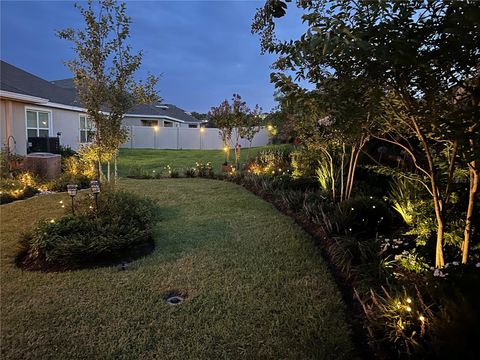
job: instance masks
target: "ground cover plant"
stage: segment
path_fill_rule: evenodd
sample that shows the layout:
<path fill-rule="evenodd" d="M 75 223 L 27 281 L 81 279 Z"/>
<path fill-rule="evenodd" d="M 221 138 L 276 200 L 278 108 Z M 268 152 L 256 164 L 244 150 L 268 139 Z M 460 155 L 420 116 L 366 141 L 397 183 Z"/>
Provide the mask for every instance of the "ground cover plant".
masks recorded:
<path fill-rule="evenodd" d="M 154 204 L 149 200 L 124 191 L 106 187 L 99 195 L 96 200 L 92 194 L 84 193 L 78 195 L 72 210 L 70 205 L 62 204 L 67 214 L 55 219 L 41 219 L 34 228 L 21 236 L 21 251 L 17 259 L 17 264 L 24 269 L 45 271 L 58 270 L 64 270 L 110 264 L 144 255 L 153 249 L 152 226 L 156 219 L 156 210 Z"/>
<path fill-rule="evenodd" d="M 244 358 L 287 359 L 355 359 L 344 303 L 327 267 L 308 237 L 292 220 L 249 192 L 229 182 L 182 178 L 156 180 L 121 180 L 119 186 L 135 193 L 151 197 L 160 208 L 160 222 L 153 224 L 155 250 L 148 256 L 127 264 L 127 271 L 114 266 L 55 273 L 28 272 L 17 268 L 14 260 L 18 250 L 18 224 L 30 229 L 41 218 L 58 218 L 64 213 L 58 201 L 68 204 L 69 198 L 65 192 L 0 206 L 2 235 L 0 246 L 2 281 L 1 314 L 1 357 L 10 359 L 69 358 L 149 358 L 182 359 Z M 172 307 L 164 303 L 164 296 L 174 290 L 187 296 L 184 304 Z"/>

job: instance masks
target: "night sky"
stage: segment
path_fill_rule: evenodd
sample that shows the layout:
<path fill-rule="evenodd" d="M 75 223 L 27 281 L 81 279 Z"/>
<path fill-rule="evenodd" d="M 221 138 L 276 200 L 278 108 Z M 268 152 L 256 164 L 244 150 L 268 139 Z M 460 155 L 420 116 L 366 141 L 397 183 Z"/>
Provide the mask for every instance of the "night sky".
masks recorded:
<path fill-rule="evenodd" d="M 262 1 L 127 1 L 127 13 L 132 19 L 130 42 L 136 51 L 143 50 L 144 56 L 139 76 L 143 78 L 148 72 L 162 75 L 159 85 L 159 93 L 165 103 L 171 103 L 190 111 L 205 112 L 233 94 L 238 93 L 252 106 L 257 103 L 267 112 L 276 105 L 273 98 L 274 88 L 269 82 L 270 64 L 276 59 L 271 55 L 261 55 L 258 36 L 251 34 L 250 28 L 256 9 L 262 6 Z M 78 28 L 82 26 L 82 19 L 73 2 L 65 1 L 1 1 L 1 59 L 47 80 L 54 80 L 73 77 L 62 61 L 73 58 L 70 42 L 55 37 L 55 31 L 68 27 Z M 298 36 L 303 28 L 299 20 L 300 12 L 294 7 L 278 29 L 284 39 Z"/>

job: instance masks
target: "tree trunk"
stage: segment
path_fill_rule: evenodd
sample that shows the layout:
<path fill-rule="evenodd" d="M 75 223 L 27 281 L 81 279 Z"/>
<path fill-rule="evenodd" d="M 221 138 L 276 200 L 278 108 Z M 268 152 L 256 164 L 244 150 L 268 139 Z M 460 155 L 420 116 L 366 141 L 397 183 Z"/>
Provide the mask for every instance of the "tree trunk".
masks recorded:
<path fill-rule="evenodd" d="M 110 176 L 111 172 L 110 167 L 110 160 L 108 160 L 107 163 L 107 182 L 110 183 Z"/>
<path fill-rule="evenodd" d="M 351 189 L 353 185 L 353 178 L 355 170 L 354 169 L 355 156 L 357 147 L 357 145 L 353 143 L 352 147 L 349 160 L 349 165 L 347 177 L 347 181 L 345 187 L 345 192 L 344 190 L 345 196 L 345 200 L 349 200 L 350 196 Z"/>
<path fill-rule="evenodd" d="M 348 191 L 348 198 L 350 198 L 352 193 L 353 185 L 356 169 L 358 162 L 359 157 L 366 142 L 367 141 L 362 141 L 360 145 L 355 154 L 352 170 L 351 180 L 350 183 Z"/>
<path fill-rule="evenodd" d="M 440 268 L 444 266 L 443 246 L 444 238 L 444 209 L 438 185 L 437 186 L 436 172 L 429 146 L 421 130 L 416 121 L 412 118 L 412 124 L 416 132 L 418 138 L 424 149 L 427 161 L 431 185 L 431 189 L 433 197 L 435 212 L 437 223 L 437 232 L 436 255 L 435 267 Z"/>
<path fill-rule="evenodd" d="M 342 147 L 341 166 L 341 175 L 340 194 L 340 202 L 342 202 L 344 198 L 344 165 L 345 149 L 345 145 L 344 143 Z"/>
<path fill-rule="evenodd" d="M 471 235 L 471 230 L 472 220 L 476 194 L 478 190 L 479 182 L 479 173 L 476 167 L 476 161 L 473 161 L 469 164 L 470 168 L 469 171 L 470 175 L 469 199 L 466 218 L 466 223 L 464 233 L 464 240 L 462 244 L 462 263 L 466 264 L 468 260 L 469 243 Z"/>
<path fill-rule="evenodd" d="M 117 154 L 115 154 L 114 161 L 114 182 L 116 185 L 118 178 L 118 169 L 117 158 Z"/>
<path fill-rule="evenodd" d="M 330 156 L 329 160 L 330 166 L 331 185 L 332 190 L 332 194 L 333 202 L 335 202 L 336 198 L 335 182 L 335 178 L 333 162 L 333 158 Z"/>

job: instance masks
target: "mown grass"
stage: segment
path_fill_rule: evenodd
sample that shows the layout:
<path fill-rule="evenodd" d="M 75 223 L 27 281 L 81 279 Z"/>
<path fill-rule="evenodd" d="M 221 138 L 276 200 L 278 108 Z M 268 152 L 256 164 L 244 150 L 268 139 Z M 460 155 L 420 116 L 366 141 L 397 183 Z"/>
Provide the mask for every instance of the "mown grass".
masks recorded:
<path fill-rule="evenodd" d="M 190 167 L 194 167 L 196 162 L 203 163 L 211 162 L 215 172 L 219 172 L 221 165 L 225 160 L 225 153 L 221 150 L 169 150 L 147 149 L 121 149 L 119 159 L 119 172 L 120 176 L 126 176 L 131 168 L 136 167 L 140 167 L 145 171 L 150 172 L 154 171 L 159 172 L 168 165 L 180 171 Z M 244 163 L 261 151 L 269 148 L 289 146 L 290 145 L 276 145 L 272 146 L 249 148 L 245 148 L 241 150 L 241 163 Z M 230 159 L 230 163 L 234 163 L 234 153 L 232 149 Z"/>
<path fill-rule="evenodd" d="M 127 271 L 119 271 L 116 266 L 59 273 L 22 272 L 14 264 L 20 230 L 31 226 L 39 218 L 54 218 L 62 214 L 58 201 L 69 199 L 65 193 L 34 198 L 1 206 L 1 359 L 349 359 L 353 358 L 350 330 L 345 320 L 344 304 L 324 262 L 305 233 L 289 218 L 239 186 L 226 182 L 198 179 L 128 180 L 121 180 L 121 186 L 153 198 L 158 203 L 161 220 L 155 228 L 156 249 L 151 255 L 131 263 Z M 188 295 L 186 303 L 172 307 L 164 303 L 163 296 L 172 289 Z"/>

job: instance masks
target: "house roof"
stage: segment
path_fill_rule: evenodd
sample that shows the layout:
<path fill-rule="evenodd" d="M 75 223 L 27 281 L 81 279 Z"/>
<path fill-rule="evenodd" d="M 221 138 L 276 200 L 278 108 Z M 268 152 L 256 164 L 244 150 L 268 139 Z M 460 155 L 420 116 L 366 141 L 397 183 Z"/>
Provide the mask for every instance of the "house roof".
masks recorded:
<path fill-rule="evenodd" d="M 47 81 L 14 66 L 3 61 L 0 61 L 0 90 L 12 92 L 20 94 L 33 96 L 47 99 L 51 102 L 66 105 L 79 107 L 82 104 L 76 100 L 76 92 L 71 89 L 60 88 Z"/>
<path fill-rule="evenodd" d="M 47 99 L 52 103 L 78 107 L 82 107 L 81 102 L 77 98 L 73 78 L 50 81 L 45 80 L 12 65 L 0 60 L 0 90 Z M 164 104 L 159 103 L 150 105 L 137 105 L 130 109 L 126 115 L 132 115 L 141 117 L 143 115 L 151 117 L 154 116 L 176 119 L 182 122 L 191 123 L 197 123 L 202 122 L 195 118 L 185 111 L 171 104 Z"/>

